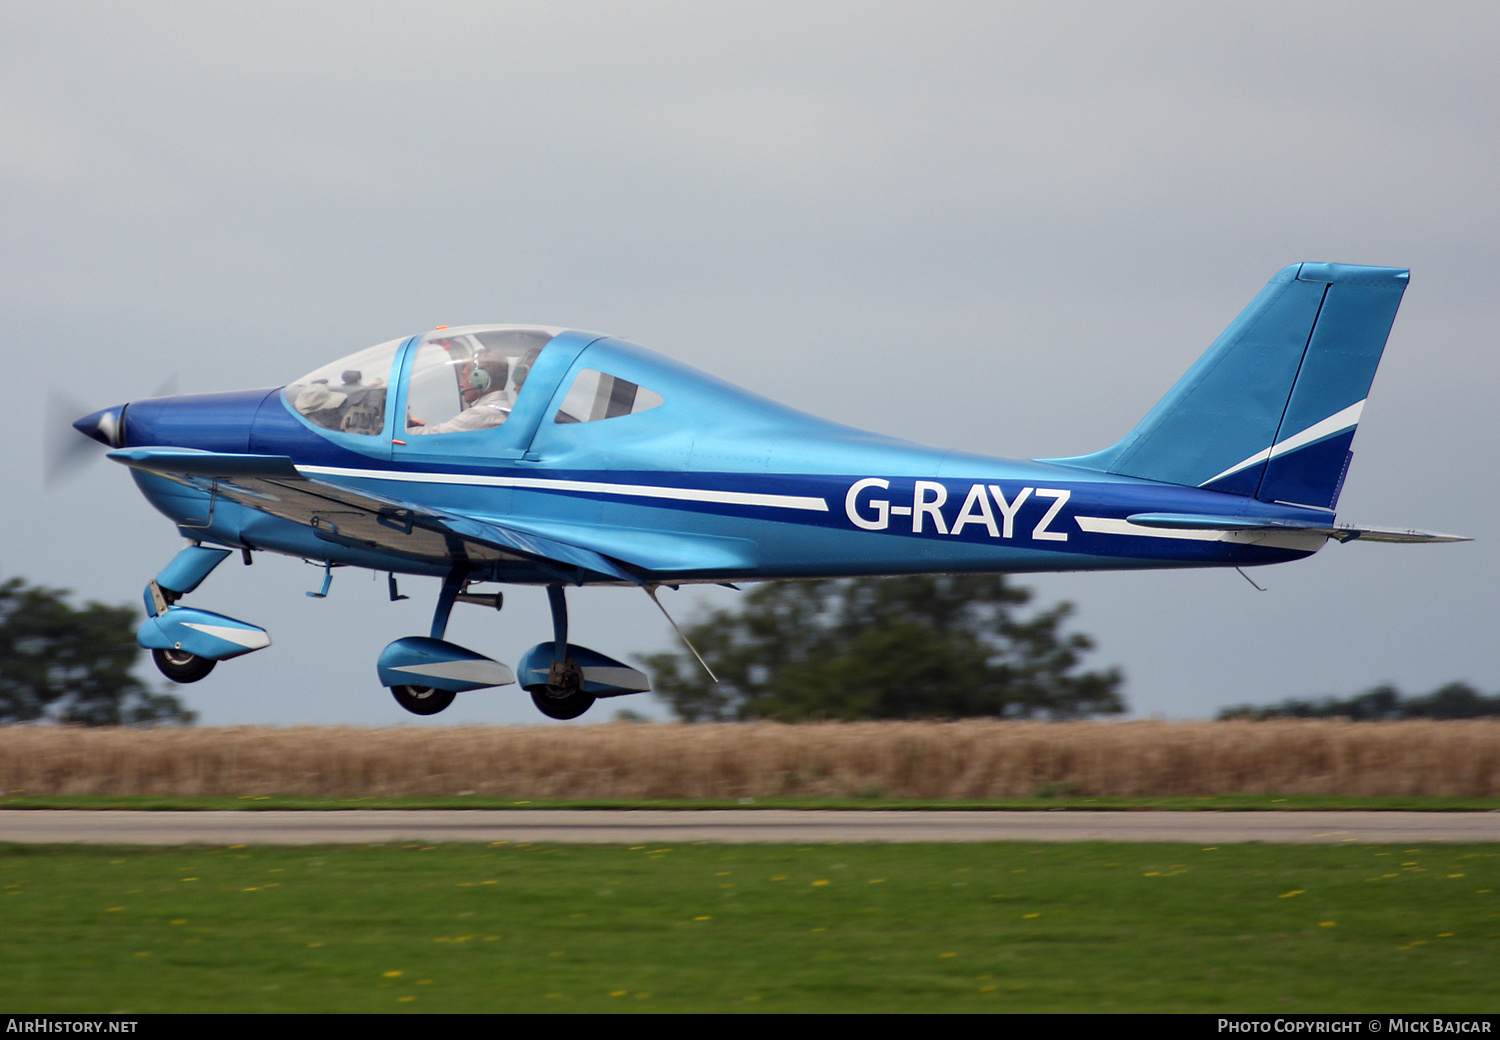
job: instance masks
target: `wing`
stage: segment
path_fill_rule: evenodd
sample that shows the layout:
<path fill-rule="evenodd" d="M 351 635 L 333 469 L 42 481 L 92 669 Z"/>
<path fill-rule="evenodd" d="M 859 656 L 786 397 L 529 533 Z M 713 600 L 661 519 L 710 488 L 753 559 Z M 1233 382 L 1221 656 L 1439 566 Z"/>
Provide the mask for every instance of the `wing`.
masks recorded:
<path fill-rule="evenodd" d="M 478 563 L 506 560 L 543 561 L 614 581 L 646 585 L 646 580 L 620 560 L 570 539 L 565 540 L 491 520 L 459 515 L 301 474 L 288 456 L 218 453 L 172 448 L 132 448 L 109 452 L 109 457 L 132 468 L 149 472 L 227 499 L 245 507 L 311 527 L 320 538 L 338 544 L 397 553 L 416 560 L 442 562 L 465 559 Z"/>

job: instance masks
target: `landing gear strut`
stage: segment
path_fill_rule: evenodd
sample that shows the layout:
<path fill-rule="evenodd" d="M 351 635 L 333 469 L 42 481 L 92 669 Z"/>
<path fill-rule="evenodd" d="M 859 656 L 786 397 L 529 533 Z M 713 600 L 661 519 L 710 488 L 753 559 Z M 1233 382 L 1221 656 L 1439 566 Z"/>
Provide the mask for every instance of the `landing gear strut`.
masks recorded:
<path fill-rule="evenodd" d="M 594 704 L 595 696 L 582 690 L 582 672 L 577 663 L 567 655 L 568 620 L 564 588 L 560 585 L 548 585 L 548 594 L 554 629 L 554 652 L 546 683 L 527 687 L 535 705 L 545 716 L 561 720 L 569 720 L 581 716 Z"/>
<path fill-rule="evenodd" d="M 395 685 L 390 687 L 391 693 L 398 704 L 408 712 L 421 716 L 430 716 L 440 713 L 451 705 L 456 697 L 456 692 L 428 686 L 414 685 Z M 439 597 L 430 629 L 430 640 L 441 640 L 446 633 L 446 628 L 455 602 L 464 585 L 465 571 L 456 566 L 445 578 Z M 394 573 L 390 582 L 392 598 L 396 597 Z"/>
<path fill-rule="evenodd" d="M 377 664 L 378 675 L 401 707 L 414 714 L 425 716 L 435 715 L 450 706 L 459 692 L 503 685 L 516 681 L 511 669 L 480 654 L 444 640 L 452 608 L 459 601 L 480 601 L 481 596 L 465 597 L 464 592 L 468 570 L 466 566 L 455 566 L 444 579 L 428 637 L 402 637 L 383 649 Z M 496 594 L 482 599 L 498 610 L 501 600 Z M 391 586 L 394 597 L 395 587 L 393 579 Z"/>

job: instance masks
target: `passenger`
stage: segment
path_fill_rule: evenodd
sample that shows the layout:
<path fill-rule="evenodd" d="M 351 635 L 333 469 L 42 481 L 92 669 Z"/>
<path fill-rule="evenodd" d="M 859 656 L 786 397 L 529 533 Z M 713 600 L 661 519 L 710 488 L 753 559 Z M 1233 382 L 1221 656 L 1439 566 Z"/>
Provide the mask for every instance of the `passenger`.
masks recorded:
<path fill-rule="evenodd" d="M 330 389 L 327 380 L 318 380 L 301 388 L 294 405 L 300 413 L 313 420 L 315 413 L 327 410 L 332 412 L 333 418 L 332 428 L 337 428 L 338 411 L 348 399 L 346 394 Z M 330 425 L 325 422 L 320 425 Z"/>
<path fill-rule="evenodd" d="M 516 394 L 520 391 L 531 369 L 541 353 L 542 348 L 536 347 L 530 349 L 517 363 L 513 375 L 513 380 Z"/>
<path fill-rule="evenodd" d="M 493 352 L 483 352 L 464 365 L 459 382 L 464 409 L 452 419 L 433 425 L 425 425 L 416 420 L 409 420 L 409 433 L 418 435 L 490 429 L 502 425 L 509 416 L 513 402 L 510 392 L 506 388 L 510 368 L 504 356 Z"/>

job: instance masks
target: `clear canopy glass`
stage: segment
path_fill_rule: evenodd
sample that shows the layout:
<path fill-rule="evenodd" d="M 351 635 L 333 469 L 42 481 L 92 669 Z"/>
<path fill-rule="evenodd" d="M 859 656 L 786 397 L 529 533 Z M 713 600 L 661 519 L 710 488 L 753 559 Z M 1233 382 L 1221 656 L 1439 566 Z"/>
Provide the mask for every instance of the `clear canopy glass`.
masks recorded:
<path fill-rule="evenodd" d="M 412 362 L 406 397 L 405 435 L 430 435 L 487 429 L 503 425 L 540 353 L 560 329 L 532 326 L 505 326 L 495 325 L 441 329 L 428 334 L 418 346 Z"/>
<path fill-rule="evenodd" d="M 354 434 L 373 436 L 383 433 L 387 393 L 397 350 L 404 341 L 404 337 L 354 353 L 322 367 L 287 386 L 285 390 L 286 399 L 296 411 L 318 426 Z"/>
<path fill-rule="evenodd" d="M 584 369 L 578 374 L 554 418 L 555 423 L 571 423 L 592 422 L 646 411 L 663 403 L 663 397 L 654 391 L 623 379 L 594 369 Z"/>

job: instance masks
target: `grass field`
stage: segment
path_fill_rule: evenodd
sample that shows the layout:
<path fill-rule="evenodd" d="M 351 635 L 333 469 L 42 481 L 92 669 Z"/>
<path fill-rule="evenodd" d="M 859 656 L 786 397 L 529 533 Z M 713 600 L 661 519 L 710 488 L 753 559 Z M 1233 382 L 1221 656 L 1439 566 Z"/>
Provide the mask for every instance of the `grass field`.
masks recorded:
<path fill-rule="evenodd" d="M 644 846 L 414 845 L 399 847 L 157 849 L 0 846 L 0 1010 L 11 1012 L 568 1010 L 573 1011 L 906 1011 L 1037 1010 L 1494 1012 L 1500 1004 L 1494 980 L 1500 967 L 1500 850 L 1492 846 L 1221 846 L 1008 843 L 987 845 Z"/>

